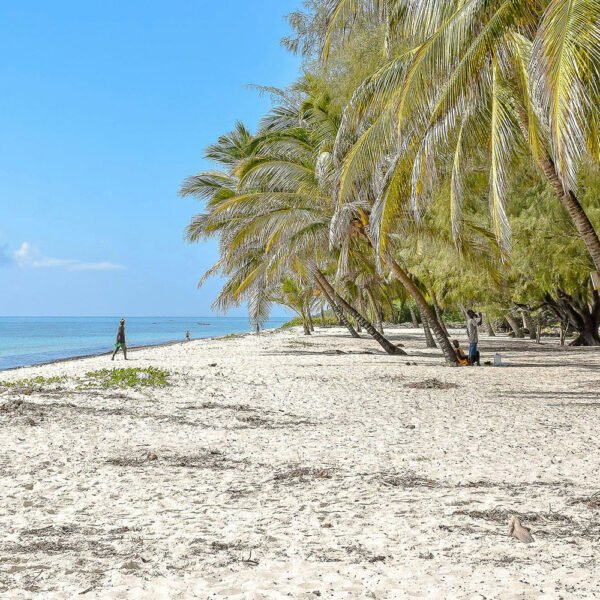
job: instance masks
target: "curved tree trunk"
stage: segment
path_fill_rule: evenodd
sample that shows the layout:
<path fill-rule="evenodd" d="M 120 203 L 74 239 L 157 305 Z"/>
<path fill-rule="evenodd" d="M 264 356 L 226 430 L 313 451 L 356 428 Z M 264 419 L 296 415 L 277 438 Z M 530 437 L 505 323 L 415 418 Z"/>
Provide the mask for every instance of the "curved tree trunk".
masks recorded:
<path fill-rule="evenodd" d="M 381 314 L 378 309 L 377 304 L 371 290 L 368 286 L 365 286 L 365 291 L 370 303 L 372 315 L 377 329 L 383 336 L 384 332 L 381 318 Z"/>
<path fill-rule="evenodd" d="M 394 276 L 398 279 L 413 298 L 417 304 L 422 315 L 426 317 L 436 339 L 443 353 L 446 363 L 452 366 L 458 366 L 458 360 L 455 352 L 449 340 L 428 304 L 425 298 L 419 289 L 414 283 L 410 277 L 400 266 L 389 252 L 385 252 L 383 258 Z"/>
<path fill-rule="evenodd" d="M 600 320 L 600 295 L 597 290 L 592 291 L 591 304 L 580 298 L 575 298 L 559 288 L 556 298 L 552 298 L 548 293 L 543 300 L 566 326 L 561 326 L 561 332 L 571 326 L 579 336 L 569 345 L 574 346 L 600 346 L 600 336 L 599 332 Z M 561 334 L 561 338 L 564 344 L 564 338 Z"/>
<path fill-rule="evenodd" d="M 315 329 L 312 317 L 310 306 L 308 306 L 307 309 L 307 318 L 309 329 L 311 333 L 315 331 Z"/>
<path fill-rule="evenodd" d="M 427 348 L 438 348 L 433 337 L 427 318 L 421 313 L 421 318 L 423 325 L 425 335 L 426 345 Z"/>
<path fill-rule="evenodd" d="M 547 152 L 537 161 L 546 178 L 553 189 L 585 244 L 589 254 L 595 266 L 596 270 L 600 272 L 600 240 L 597 233 L 575 194 L 570 190 L 566 190 L 561 181 L 556 170 L 555 163 Z M 524 135 L 525 139 L 528 139 L 528 133 L 529 128 L 528 117 L 525 111 L 517 106 L 516 113 L 520 127 Z"/>
<path fill-rule="evenodd" d="M 338 302 L 344 311 L 351 315 L 354 319 L 364 327 L 367 331 L 381 346 L 388 354 L 395 355 L 406 355 L 406 352 L 396 346 L 386 338 L 380 334 L 370 322 L 347 302 L 341 295 L 339 295 L 318 269 L 315 269 L 315 276 L 321 285 L 327 289 L 328 294 Z"/>
<path fill-rule="evenodd" d="M 529 311 L 524 310 L 522 311 L 523 319 L 523 324 L 525 329 L 527 329 L 529 337 L 532 341 L 536 339 L 536 324 Z"/>
<path fill-rule="evenodd" d="M 434 292 L 432 290 L 430 291 L 433 303 L 436 316 L 441 326 L 444 331 L 445 335 L 449 337 L 449 333 L 443 318 L 441 309 L 438 303 Z"/>
<path fill-rule="evenodd" d="M 505 317 L 509 325 L 515 334 L 515 338 L 524 338 L 524 334 L 522 329 L 517 320 L 512 313 L 507 313 Z"/>
<path fill-rule="evenodd" d="M 580 203 L 574 193 L 571 190 L 565 191 L 556 171 L 555 165 L 550 157 L 540 160 L 540 165 L 545 175 L 558 197 L 585 244 L 588 251 L 593 261 L 597 271 L 600 271 L 600 239 L 592 224 Z"/>
<path fill-rule="evenodd" d="M 316 275 L 314 277 L 318 287 L 320 288 L 323 294 L 327 299 L 330 306 L 341 324 L 347 328 L 352 337 L 356 338 L 360 337 L 356 331 L 344 316 L 343 312 L 329 293 L 327 289 L 321 282 Z M 326 281 L 324 277 L 321 273 L 322 279 Z"/>
<path fill-rule="evenodd" d="M 496 335 L 493 326 L 491 322 L 488 318 L 484 313 L 483 319 L 484 317 L 484 319 L 483 323 L 486 330 L 487 335 L 491 337 L 495 337 Z"/>

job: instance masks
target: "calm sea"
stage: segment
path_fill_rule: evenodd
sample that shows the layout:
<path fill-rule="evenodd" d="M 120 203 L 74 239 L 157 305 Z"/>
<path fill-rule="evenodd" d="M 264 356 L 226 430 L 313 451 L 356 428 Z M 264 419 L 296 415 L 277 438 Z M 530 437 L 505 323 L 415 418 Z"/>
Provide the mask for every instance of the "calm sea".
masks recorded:
<path fill-rule="evenodd" d="M 58 359 L 87 355 L 110 351 L 113 349 L 119 319 L 114 317 L 90 318 L 48 317 L 0 317 L 0 370 L 37 364 Z M 184 339 L 185 333 L 189 329 L 192 339 L 222 336 L 233 333 L 241 333 L 251 331 L 249 321 L 244 318 L 193 317 L 185 318 L 151 317 L 133 317 L 127 319 L 127 341 L 128 347 L 157 344 Z M 264 326 L 268 328 L 277 327 L 285 322 L 287 318 L 273 318 Z"/>

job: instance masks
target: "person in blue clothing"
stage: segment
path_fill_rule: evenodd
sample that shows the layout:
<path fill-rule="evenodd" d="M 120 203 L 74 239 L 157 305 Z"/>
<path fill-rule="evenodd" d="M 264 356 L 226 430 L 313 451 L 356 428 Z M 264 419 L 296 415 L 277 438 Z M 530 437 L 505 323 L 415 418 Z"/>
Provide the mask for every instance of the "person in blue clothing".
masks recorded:
<path fill-rule="evenodd" d="M 468 357 L 469 365 L 472 366 L 476 364 L 481 367 L 480 361 L 480 357 L 478 349 L 478 328 L 482 323 L 482 313 L 477 314 L 472 310 L 467 310 L 467 333 L 469 341 L 469 350 Z"/>

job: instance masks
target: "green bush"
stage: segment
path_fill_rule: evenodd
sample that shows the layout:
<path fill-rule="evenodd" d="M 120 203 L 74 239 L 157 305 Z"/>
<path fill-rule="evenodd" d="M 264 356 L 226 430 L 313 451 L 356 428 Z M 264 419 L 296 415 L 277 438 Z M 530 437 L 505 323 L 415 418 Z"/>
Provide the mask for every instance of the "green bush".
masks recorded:
<path fill-rule="evenodd" d="M 319 317 L 313 317 L 313 323 L 315 327 L 323 327 L 321 326 L 329 327 L 338 326 L 338 321 L 336 317 L 326 315 L 324 321 Z M 295 317 L 281 326 L 282 329 L 284 329 L 303 325 L 301 317 Z"/>
<path fill-rule="evenodd" d="M 96 384 L 103 388 L 114 387 L 163 387 L 168 384 L 169 372 L 165 370 L 154 367 L 148 367 L 146 368 L 133 368 L 103 369 L 86 373 L 86 377 Z"/>
<path fill-rule="evenodd" d="M 0 381 L 0 387 L 12 388 L 17 387 L 36 387 L 56 384 L 66 381 L 66 376 L 56 376 L 47 378 L 42 376 L 38 376 L 36 377 L 23 379 L 12 381 Z"/>

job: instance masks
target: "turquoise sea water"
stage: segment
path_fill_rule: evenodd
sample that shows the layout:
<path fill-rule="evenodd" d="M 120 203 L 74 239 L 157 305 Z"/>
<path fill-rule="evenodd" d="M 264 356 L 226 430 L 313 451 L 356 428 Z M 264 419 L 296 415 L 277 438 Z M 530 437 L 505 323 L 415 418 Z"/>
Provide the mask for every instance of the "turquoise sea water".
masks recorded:
<path fill-rule="evenodd" d="M 29 365 L 65 358 L 108 352 L 113 350 L 119 318 L 111 317 L 0 317 L 0 370 Z M 244 318 L 190 317 L 134 317 L 126 319 L 127 347 L 157 344 L 172 341 L 183 340 L 186 330 L 190 331 L 192 339 L 222 336 L 233 333 L 250 332 L 250 322 Z M 277 327 L 285 322 L 287 318 L 273 318 L 265 326 L 266 328 Z"/>

